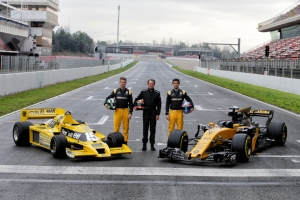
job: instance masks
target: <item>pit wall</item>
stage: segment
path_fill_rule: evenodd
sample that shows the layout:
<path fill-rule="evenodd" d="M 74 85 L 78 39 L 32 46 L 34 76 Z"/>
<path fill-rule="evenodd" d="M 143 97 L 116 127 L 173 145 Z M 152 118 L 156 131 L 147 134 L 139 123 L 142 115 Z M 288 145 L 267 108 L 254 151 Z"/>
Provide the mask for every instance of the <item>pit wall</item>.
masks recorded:
<path fill-rule="evenodd" d="M 292 93 L 300 95 L 300 80 L 298 79 L 279 77 L 264 75 L 246 73 L 240 72 L 236 72 L 220 70 L 216 70 L 208 68 L 203 68 L 196 66 L 195 66 L 194 70 L 205 74 L 216 76 L 242 82 L 264 87 Z"/>
<path fill-rule="evenodd" d="M 181 58 L 168 57 L 167 60 L 170 63 L 165 63 L 170 66 L 175 65 L 181 68 L 191 70 L 197 71 L 202 73 L 220 77 L 251 84 L 260 86 L 273 89 L 300 95 L 300 80 L 291 78 L 278 77 L 266 75 L 253 74 L 249 73 L 237 72 L 221 70 L 212 69 L 208 68 L 200 67 L 202 63 L 197 59 Z"/>
<path fill-rule="evenodd" d="M 78 79 L 99 74 L 120 68 L 124 67 L 134 61 L 133 59 L 117 64 L 111 65 L 107 65 L 91 67 L 74 68 L 68 69 L 51 70 L 43 71 L 25 72 L 21 73 L 3 74 L 0 75 L 0 96 L 3 96 L 15 93 L 32 89 L 40 88 L 45 86 L 54 84 Z"/>

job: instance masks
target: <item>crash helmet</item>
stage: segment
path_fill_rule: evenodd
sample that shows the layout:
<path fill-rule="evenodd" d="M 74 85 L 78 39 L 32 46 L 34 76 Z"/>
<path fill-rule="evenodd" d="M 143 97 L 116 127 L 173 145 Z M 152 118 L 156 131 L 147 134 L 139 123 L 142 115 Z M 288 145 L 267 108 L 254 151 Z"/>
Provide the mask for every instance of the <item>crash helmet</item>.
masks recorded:
<path fill-rule="evenodd" d="M 182 109 L 184 114 L 186 114 L 190 113 L 191 107 L 192 109 L 192 104 L 190 102 L 186 101 L 185 100 L 182 104 Z"/>
<path fill-rule="evenodd" d="M 107 104 L 109 109 L 111 110 L 115 110 L 116 108 L 116 102 L 115 98 L 110 98 L 106 101 L 106 105 Z"/>
<path fill-rule="evenodd" d="M 144 105 L 144 101 L 142 98 L 141 100 L 137 100 L 136 103 L 136 107 L 135 105 L 136 110 L 144 110 L 145 109 Z"/>

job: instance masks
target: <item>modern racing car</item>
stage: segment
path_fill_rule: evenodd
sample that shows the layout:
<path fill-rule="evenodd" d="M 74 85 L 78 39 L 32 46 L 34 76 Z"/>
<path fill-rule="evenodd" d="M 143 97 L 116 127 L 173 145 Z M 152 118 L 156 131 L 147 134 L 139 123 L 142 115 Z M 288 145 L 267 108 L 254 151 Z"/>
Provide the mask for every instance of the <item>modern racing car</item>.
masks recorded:
<path fill-rule="evenodd" d="M 35 145 L 50 150 L 54 158 L 63 158 L 67 156 L 71 158 L 88 156 L 100 158 L 109 157 L 114 154 L 131 154 L 132 150 L 124 143 L 124 139 L 122 134 L 118 132 L 109 133 L 107 137 L 103 134 L 92 129 L 84 122 L 73 119 L 71 112 L 60 108 L 37 108 L 33 109 L 20 109 L 20 116 L 21 122 L 15 122 L 13 129 L 13 140 L 17 146 L 26 146 Z M 28 119 L 50 119 L 42 123 L 33 125 Z"/>
<path fill-rule="evenodd" d="M 182 130 L 173 130 L 168 138 L 167 147 L 159 151 L 159 157 L 177 160 L 189 160 L 208 161 L 228 163 L 247 162 L 250 158 L 251 154 L 262 150 L 267 147 L 274 145 L 283 145 L 286 143 L 287 135 L 287 125 L 283 122 L 271 122 L 274 112 L 273 110 L 254 110 L 249 107 L 245 108 L 228 108 L 232 110 L 228 114 L 231 118 L 231 120 L 221 120 L 216 123 L 211 122 L 206 125 L 198 124 L 198 130 L 194 137 L 189 138 L 187 132 Z M 252 121 L 254 116 L 262 117 L 266 117 L 267 119 L 264 125 L 260 125 L 259 123 Z M 204 130 L 203 134 L 199 136 L 200 130 Z M 188 149 L 189 145 L 193 146 L 189 152 Z"/>

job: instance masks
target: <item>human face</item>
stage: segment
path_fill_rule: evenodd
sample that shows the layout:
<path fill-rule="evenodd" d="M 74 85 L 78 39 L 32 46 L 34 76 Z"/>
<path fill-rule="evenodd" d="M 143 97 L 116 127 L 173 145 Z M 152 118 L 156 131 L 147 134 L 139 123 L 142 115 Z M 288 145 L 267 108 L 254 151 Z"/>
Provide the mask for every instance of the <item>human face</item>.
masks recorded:
<path fill-rule="evenodd" d="M 126 85 L 126 80 L 120 80 L 119 85 L 120 83 L 120 88 L 123 89 L 125 89 Z"/>
<path fill-rule="evenodd" d="M 148 84 L 148 89 L 152 90 L 153 89 L 155 85 L 153 81 L 149 81 Z"/>
<path fill-rule="evenodd" d="M 179 89 L 179 85 L 180 85 L 178 81 L 175 81 L 172 83 L 175 90 Z"/>

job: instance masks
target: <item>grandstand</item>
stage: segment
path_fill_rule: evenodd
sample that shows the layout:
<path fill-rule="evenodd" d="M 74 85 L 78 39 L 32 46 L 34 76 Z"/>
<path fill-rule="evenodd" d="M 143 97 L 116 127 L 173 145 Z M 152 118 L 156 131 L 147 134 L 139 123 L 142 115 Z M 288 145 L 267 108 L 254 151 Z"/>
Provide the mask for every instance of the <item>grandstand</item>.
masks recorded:
<path fill-rule="evenodd" d="M 300 1 L 298 1 L 292 5 L 278 14 L 274 17 L 268 20 L 258 24 L 258 31 L 263 32 L 270 32 L 271 40 L 264 43 L 256 47 L 245 52 L 241 55 L 241 59 L 246 60 L 260 60 L 265 59 L 265 47 L 269 45 L 269 58 L 273 60 L 282 60 L 280 59 L 289 60 L 298 60 L 300 56 Z"/>
<path fill-rule="evenodd" d="M 11 18 L 11 14 L 9 14 L 13 11 L 20 12 L 22 11 L 5 3 L 1 2 L 0 3 L 0 55 L 8 55 L 15 54 L 19 53 L 20 50 L 24 42 L 24 41 L 28 35 L 28 31 L 29 27 L 27 23 Z"/>

